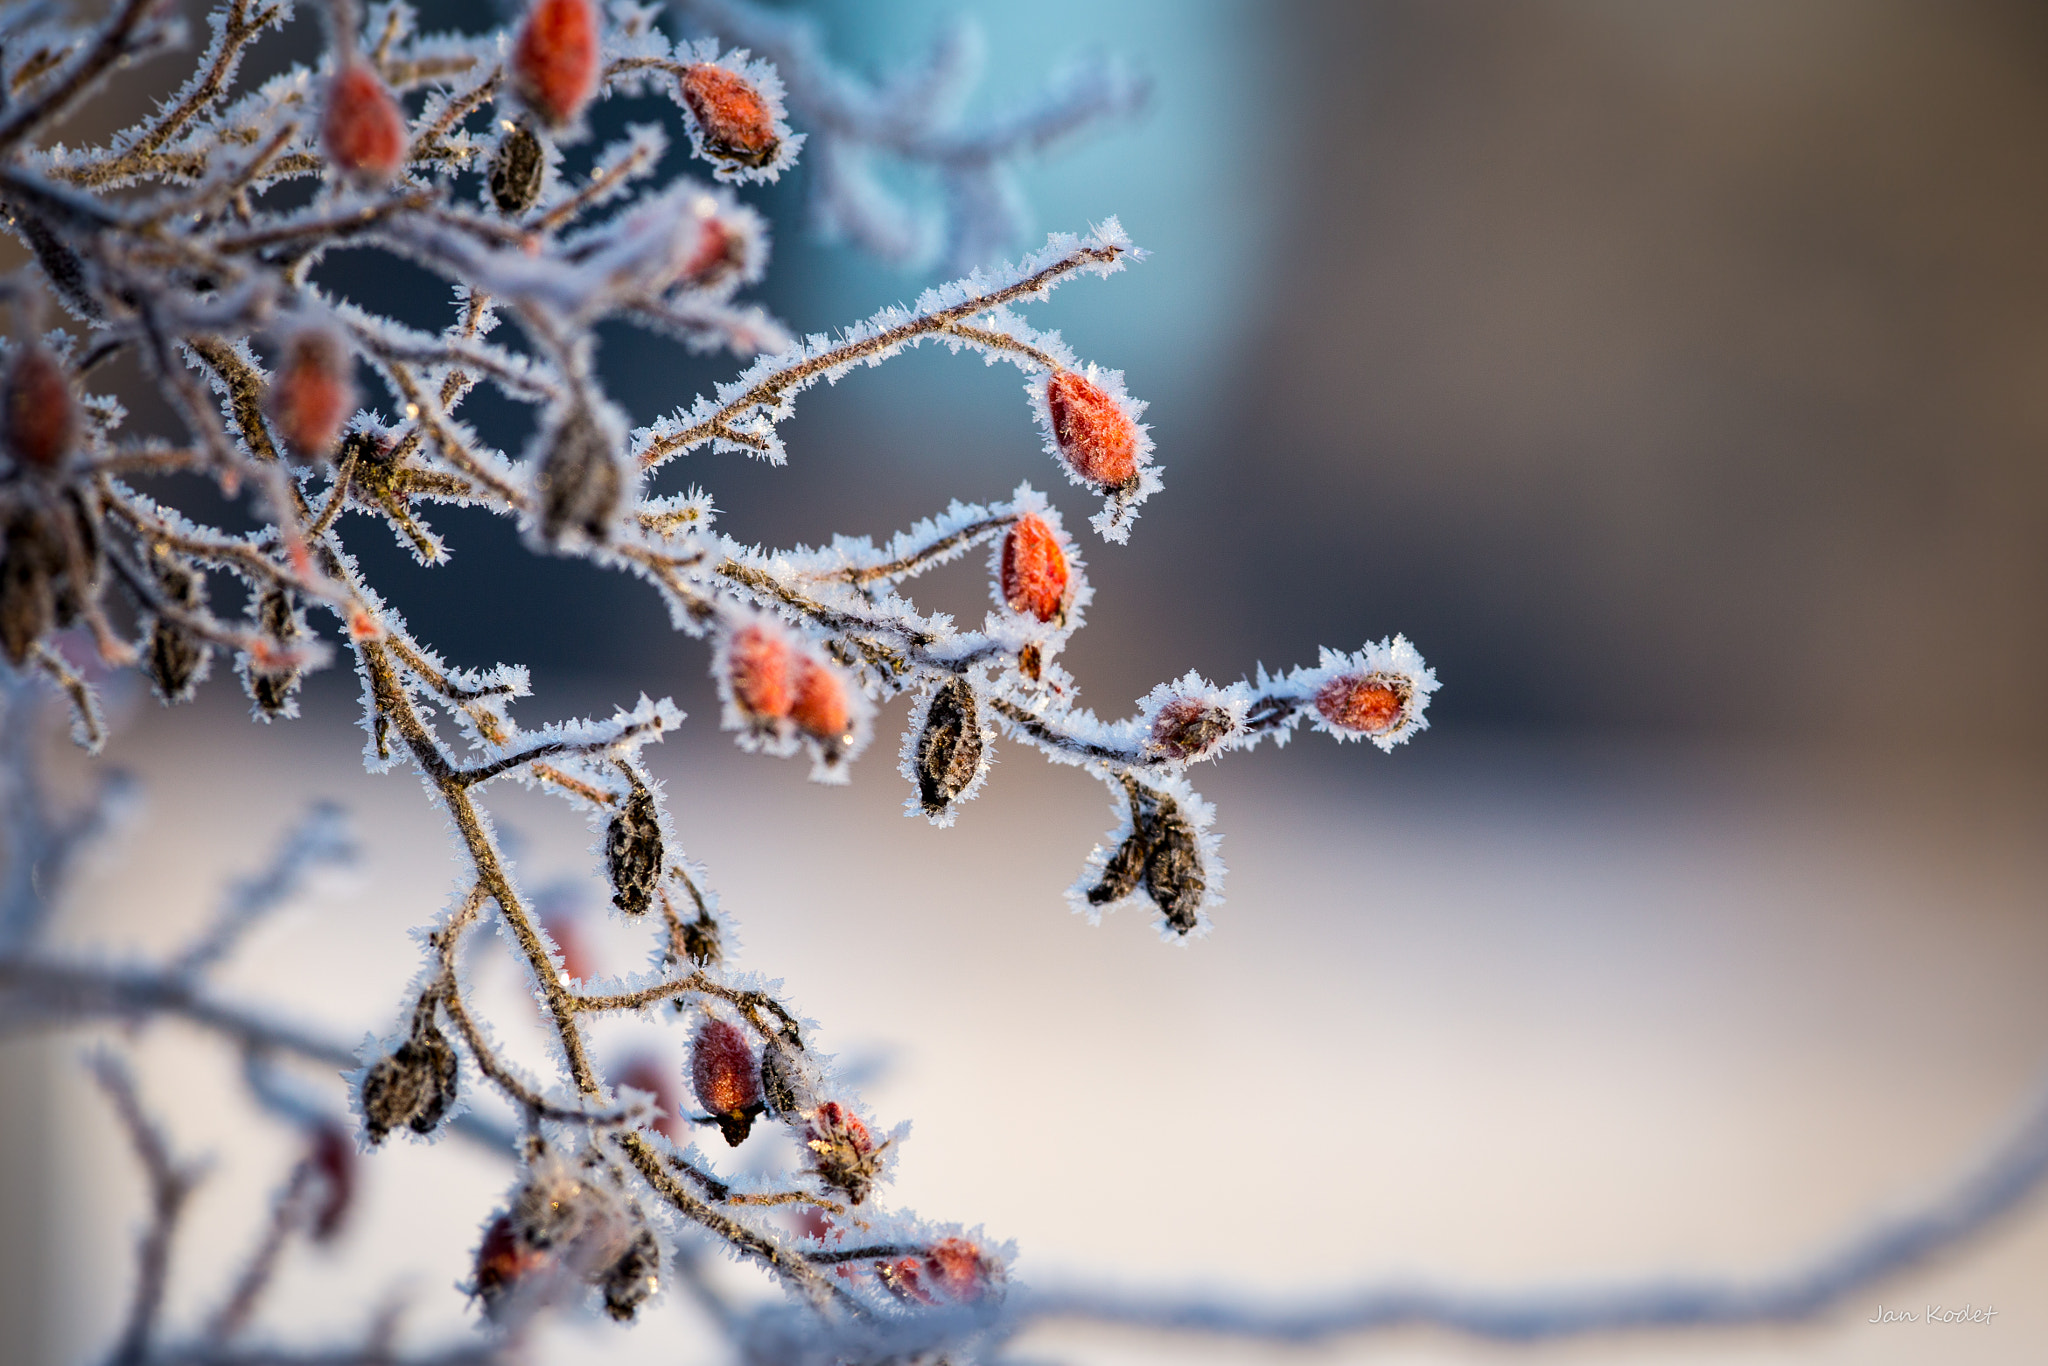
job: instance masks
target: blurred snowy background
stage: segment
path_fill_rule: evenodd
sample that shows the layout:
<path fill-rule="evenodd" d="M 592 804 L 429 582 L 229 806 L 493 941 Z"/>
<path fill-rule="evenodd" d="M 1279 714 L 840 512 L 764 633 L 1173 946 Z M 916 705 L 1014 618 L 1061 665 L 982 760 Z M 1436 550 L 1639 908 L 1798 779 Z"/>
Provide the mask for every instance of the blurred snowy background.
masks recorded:
<path fill-rule="evenodd" d="M 1089 930 L 1058 899 L 1110 816 L 1100 787 L 1014 754 L 952 832 L 905 821 L 884 741 L 843 791 L 807 788 L 798 767 L 744 759 L 716 736 L 704 658 L 635 582 L 525 557 L 507 531 L 442 514 L 456 563 L 427 573 L 359 532 L 415 626 L 463 662 L 532 662 L 538 716 L 671 691 L 700 727 L 650 757 L 743 933 L 743 963 L 778 975 L 835 1049 L 875 1056 L 877 1110 L 916 1122 L 894 1199 L 1019 1240 L 1021 1277 L 1304 1297 L 1383 1275 L 1512 1288 L 1663 1271 L 1766 1272 L 1935 1191 L 2026 1105 L 2048 1064 L 2048 706 L 2048 155 L 2048 17 L 2032 4 L 1873 0 L 1279 5 L 1171 0 L 1013 5 L 841 0 L 807 6 L 850 62 L 877 69 L 964 8 L 989 34 L 991 103 L 1023 97 L 1065 56 L 1092 46 L 1127 53 L 1155 82 L 1147 116 L 1049 156 L 1026 177 L 1041 229 L 1117 214 L 1154 259 L 1113 281 L 1075 284 L 1032 312 L 1146 397 L 1167 480 L 1127 548 L 1085 547 L 1098 600 L 1067 659 L 1105 712 L 1191 666 L 1223 678 L 1405 630 L 1444 678 L 1428 734 L 1391 758 L 1310 738 L 1201 772 L 1233 869 L 1215 936 L 1182 952 L 1133 921 Z M 417 959 L 405 930 L 444 904 L 450 865 L 415 782 L 361 776 L 348 686 L 315 687 L 296 727 L 250 727 L 220 679 L 190 713 L 135 707 L 110 756 L 147 777 L 153 806 L 82 902 L 73 934 L 133 952 L 173 942 L 258 855 L 236 832 L 276 833 L 315 794 L 349 806 L 373 847 L 365 877 L 267 930 L 232 979 L 348 1037 L 385 1026 Z M 734 531 L 778 542 L 894 529 L 956 497 L 1000 497 L 1023 478 L 1059 492 L 1011 373 L 932 351 L 813 395 L 788 429 L 789 469 L 693 457 Z M 66 1043 L 0 1044 L 1 1316 L 10 1363 L 87 1360 L 115 1331 L 141 1189 Z M 1405 1334 L 1286 1360 L 2021 1363 L 2048 1358 L 2048 1212 L 2036 1201 L 1984 1240 L 1807 1329 L 1503 1350 Z M 504 1175 L 452 1149 L 400 1149 L 367 1163 L 367 1217 L 339 1259 L 300 1258 L 266 1331 L 302 1339 L 389 1282 L 412 1285 L 422 1332 L 460 1321 L 451 1284 Z M 243 1124 L 232 1064 L 166 1028 L 142 1045 L 147 1090 L 185 1151 L 218 1155 L 186 1252 L 191 1288 L 225 1282 L 283 1150 Z M 763 199 L 779 228 L 768 302 L 801 331 L 843 323 L 925 283 L 803 236 L 800 176 Z M 668 410 L 720 371 L 623 331 L 603 365 L 638 420 Z M 529 878 L 591 871 L 582 828 L 513 798 Z M 565 1330 L 562 1358 L 675 1360 L 682 1309 L 633 1332 Z M 1250 1359 L 1254 1351 L 1048 1333 L 1039 1347 L 1088 1361 Z M 1996 1305 L 1990 1326 L 1868 1325 L 1879 1302 Z M 978 616 L 985 588 L 969 564 L 919 594 Z M 22 1096 L 59 1095 L 56 1130 Z"/>

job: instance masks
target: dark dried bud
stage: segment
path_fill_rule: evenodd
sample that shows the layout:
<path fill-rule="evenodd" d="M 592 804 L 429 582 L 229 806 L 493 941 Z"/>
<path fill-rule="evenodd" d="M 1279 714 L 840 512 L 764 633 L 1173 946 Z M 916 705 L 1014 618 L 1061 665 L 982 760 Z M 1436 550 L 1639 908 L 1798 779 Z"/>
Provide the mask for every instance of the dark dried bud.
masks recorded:
<path fill-rule="evenodd" d="M 413 1034 L 391 1054 L 373 1064 L 362 1080 L 360 1101 L 372 1143 L 380 1142 L 393 1130 L 405 1126 L 422 1135 L 434 1131 L 456 1096 L 458 1064 L 454 1049 L 428 1015 L 415 1022 Z"/>
<path fill-rule="evenodd" d="M 533 131 L 521 122 L 506 131 L 488 165 L 488 184 L 493 203 L 500 212 L 510 218 L 522 215 L 532 208 L 539 198 L 544 178 L 545 158 L 543 146 Z"/>
<path fill-rule="evenodd" d="M 1106 863 L 1101 881 L 1087 893 L 1087 898 L 1091 905 L 1101 906 L 1124 899 L 1136 890 L 1143 875 L 1145 862 L 1145 843 L 1141 835 L 1135 831 L 1119 847 Z"/>
<path fill-rule="evenodd" d="M 248 692 L 265 716 L 276 717 L 290 713 L 293 698 L 301 682 L 302 672 L 296 669 L 268 667 L 269 661 L 252 656 L 247 673 Z M 261 595 L 256 612 L 257 623 L 267 641 L 274 641 L 282 649 L 306 634 L 295 610 L 292 595 L 287 589 L 270 588 Z"/>
<path fill-rule="evenodd" d="M 101 321 L 105 314 L 94 296 L 86 262 L 38 216 L 23 211 L 17 203 L 9 206 L 15 231 L 21 235 L 34 254 L 45 279 L 67 304 L 93 322 Z"/>
<path fill-rule="evenodd" d="M 1149 893 L 1172 929 L 1184 936 L 1195 929 L 1206 886 L 1196 834 L 1170 797 L 1159 797 L 1160 807 L 1146 853 L 1145 878 Z"/>
<path fill-rule="evenodd" d="M 806 1147 L 810 1148 L 812 1168 L 824 1182 L 844 1192 L 852 1204 L 860 1204 L 866 1199 L 881 1171 L 881 1148 L 876 1145 L 866 1125 L 838 1102 L 829 1101 L 817 1107 L 808 1118 Z"/>
<path fill-rule="evenodd" d="M 763 1047 L 760 1071 L 762 1096 L 768 1113 L 779 1119 L 787 1120 L 810 1110 L 817 1105 L 811 1076 L 797 1050 L 783 1039 L 770 1038 Z"/>
<path fill-rule="evenodd" d="M 721 961 L 722 955 L 720 926 L 707 910 L 702 910 L 695 921 L 684 924 L 681 933 L 683 951 L 691 960 L 701 966 L 711 966 Z"/>
<path fill-rule="evenodd" d="M 662 869 L 664 853 L 655 800 L 647 787 L 634 774 L 630 793 L 622 807 L 612 818 L 607 829 L 606 852 L 609 874 L 614 890 L 613 903 L 628 915 L 642 915 L 648 910 Z"/>
<path fill-rule="evenodd" d="M 1169 927 L 1183 936 L 1195 930 L 1207 885 L 1197 835 L 1173 798 L 1142 786 L 1127 776 L 1123 781 L 1132 807 L 1133 831 L 1106 864 L 1101 881 L 1086 894 L 1090 904 L 1098 906 L 1121 900 L 1136 891 L 1141 881 Z"/>
<path fill-rule="evenodd" d="M 1167 759 L 1183 762 L 1203 757 L 1233 732 L 1234 723 L 1228 712 L 1221 708 L 1192 698 L 1179 698 L 1161 707 L 1152 727 L 1150 739 L 1153 752 Z"/>
<path fill-rule="evenodd" d="M 697 1100 L 712 1116 L 730 1146 L 738 1146 L 749 1135 L 754 1119 L 762 1110 L 760 1073 L 743 1031 L 728 1021 L 710 1018 L 699 1028 L 692 1045 L 691 1074 Z"/>
<path fill-rule="evenodd" d="M 544 438 L 543 453 L 536 479 L 541 505 L 541 532 L 547 543 L 556 544 L 573 531 L 600 543 L 607 541 L 623 495 L 624 477 L 605 426 L 586 405 L 578 404 L 564 411 Z"/>
<path fill-rule="evenodd" d="M 632 1320 L 638 1308 L 659 1289 L 660 1248 L 652 1232 L 636 1215 L 633 1221 L 634 1227 L 624 1252 L 600 1273 L 597 1279 L 608 1313 L 614 1320 L 623 1322 Z"/>
<path fill-rule="evenodd" d="M 971 686 L 963 679 L 954 678 L 942 685 L 932 700 L 916 749 L 915 764 L 922 806 L 927 816 L 941 816 L 973 781 L 981 765 L 985 742 L 977 714 L 977 699 Z"/>
<path fill-rule="evenodd" d="M 159 612 L 153 623 L 145 657 L 147 669 L 158 697 L 167 704 L 191 700 L 211 658 L 212 646 L 188 627 Z M 205 577 L 190 562 L 160 546 L 152 556 L 154 575 L 166 604 L 189 613 L 202 612 L 205 604 Z"/>
<path fill-rule="evenodd" d="M 17 510 L 7 524 L 4 548 L 0 548 L 0 644 L 12 664 L 22 666 L 39 641 L 54 628 L 57 609 L 54 582 L 64 566 L 64 548 L 46 514 L 25 508 Z"/>

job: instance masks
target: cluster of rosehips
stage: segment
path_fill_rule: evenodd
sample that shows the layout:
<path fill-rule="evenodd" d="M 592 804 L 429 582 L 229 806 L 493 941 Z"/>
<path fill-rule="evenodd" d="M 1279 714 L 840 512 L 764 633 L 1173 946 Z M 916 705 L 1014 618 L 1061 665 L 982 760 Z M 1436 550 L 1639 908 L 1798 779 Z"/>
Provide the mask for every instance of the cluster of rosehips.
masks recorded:
<path fill-rule="evenodd" d="M 474 1259 L 471 1292 L 481 1301 L 486 1315 L 499 1321 L 538 1306 L 564 1285 L 580 1281 L 596 1286 L 612 1318 L 627 1322 L 659 1287 L 660 1247 L 641 1210 L 609 1184 L 596 1166 L 573 1166 L 544 1151 L 531 1157 L 527 1174 L 505 1208 L 488 1222 Z"/>
<path fill-rule="evenodd" d="M 691 1078 L 695 1097 L 730 1145 L 736 1146 L 747 1138 L 757 1117 L 767 1113 L 796 1129 L 808 1150 L 811 1169 L 825 1184 L 844 1193 L 853 1205 L 864 1202 L 881 1173 L 885 1143 L 878 1144 L 864 1122 L 837 1100 L 818 1101 L 807 1065 L 791 1043 L 771 1036 L 758 1059 L 744 1032 L 735 1024 L 713 1016 L 700 1025 L 691 1045 Z"/>
<path fill-rule="evenodd" d="M 505 75 L 531 122 L 518 125 L 489 170 L 493 200 L 507 214 L 524 213 L 538 199 L 545 159 L 534 125 L 551 134 L 573 129 L 601 85 L 601 17 L 594 0 L 533 0 L 516 39 Z M 405 116 L 395 96 L 367 60 L 353 52 L 343 54 L 327 88 L 320 140 L 330 162 L 350 181 L 366 187 L 388 183 L 400 174 L 410 154 Z M 760 167 L 774 160 L 781 150 L 773 112 L 762 92 L 744 76 L 707 60 L 686 65 L 678 78 L 680 99 L 692 117 L 698 148 L 709 158 L 737 166 Z"/>

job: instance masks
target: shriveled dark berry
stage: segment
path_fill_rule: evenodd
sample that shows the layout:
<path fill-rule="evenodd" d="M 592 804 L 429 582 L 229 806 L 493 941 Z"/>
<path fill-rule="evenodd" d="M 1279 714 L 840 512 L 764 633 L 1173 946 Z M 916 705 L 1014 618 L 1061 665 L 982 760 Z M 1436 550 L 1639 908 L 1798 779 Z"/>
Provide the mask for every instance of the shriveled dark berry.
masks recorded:
<path fill-rule="evenodd" d="M 761 1060 L 761 1093 L 768 1112 L 778 1118 L 787 1119 L 812 1109 L 817 1103 L 811 1081 L 796 1050 L 780 1038 L 771 1038 L 764 1044 Z"/>
<path fill-rule="evenodd" d="M 488 165 L 488 184 L 493 203 L 500 212 L 509 217 L 524 215 L 538 200 L 544 179 L 545 159 L 543 146 L 533 131 L 522 123 L 514 126 L 504 134 Z"/>
<path fill-rule="evenodd" d="M 57 613 L 55 581 L 65 563 L 62 541 L 54 535 L 47 514 L 22 508 L 7 523 L 4 548 L 0 548 L 0 644 L 11 664 L 22 666 L 38 642 L 53 629 Z"/>
<path fill-rule="evenodd" d="M 943 684 L 931 702 L 918 743 L 915 762 L 921 802 L 926 815 L 937 816 L 945 812 L 974 779 L 983 757 L 984 743 L 974 691 L 965 680 L 955 678 Z"/>
<path fill-rule="evenodd" d="M 600 1273 L 598 1280 L 608 1314 L 616 1321 L 631 1321 L 640 1306 L 659 1289 L 660 1247 L 651 1230 L 636 1218 L 634 1230 L 623 1253 Z"/>
<path fill-rule="evenodd" d="M 410 1037 L 369 1069 L 361 1085 L 361 1103 L 372 1142 L 380 1142 L 393 1130 L 407 1126 L 420 1135 L 434 1131 L 456 1096 L 458 1064 L 454 1048 L 430 1018 L 421 1018 Z"/>
<path fill-rule="evenodd" d="M 628 915 L 642 915 L 648 910 L 661 873 L 664 852 L 654 797 L 636 775 L 626 801 L 607 827 L 606 851 L 609 874 L 614 890 L 613 903 Z"/>
<path fill-rule="evenodd" d="M 599 419 L 580 403 L 563 412 L 545 439 L 544 454 L 535 480 L 541 496 L 541 532 L 547 543 L 557 544 L 573 531 L 600 543 L 607 541 L 622 497 L 624 480 L 612 443 Z"/>
<path fill-rule="evenodd" d="M 277 717 L 288 711 L 302 678 L 301 670 L 266 668 L 261 661 L 252 660 L 247 675 L 249 694 L 266 716 Z M 292 596 L 288 590 L 272 588 L 265 591 L 259 600 L 256 614 L 258 625 L 265 637 L 283 647 L 305 634 L 295 611 Z"/>
<path fill-rule="evenodd" d="M 1133 894 L 1141 883 L 1172 929 L 1185 936 L 1198 925 L 1199 910 L 1207 888 L 1197 833 L 1172 797 L 1145 787 L 1126 775 L 1123 781 L 1132 810 L 1133 831 L 1106 864 L 1102 880 L 1086 894 L 1091 905 L 1105 905 Z"/>
<path fill-rule="evenodd" d="M 152 625 L 145 661 L 156 694 L 166 704 L 190 700 L 211 656 L 211 645 L 186 626 L 160 612 Z M 192 565 L 174 553 L 162 550 L 152 556 L 156 581 L 167 604 L 193 614 L 204 609 L 205 577 Z"/>
<path fill-rule="evenodd" d="M 1149 893 L 1172 929 L 1185 936 L 1197 926 L 1198 913 L 1206 888 L 1196 834 L 1170 798 L 1161 796 L 1145 858 L 1145 880 Z"/>

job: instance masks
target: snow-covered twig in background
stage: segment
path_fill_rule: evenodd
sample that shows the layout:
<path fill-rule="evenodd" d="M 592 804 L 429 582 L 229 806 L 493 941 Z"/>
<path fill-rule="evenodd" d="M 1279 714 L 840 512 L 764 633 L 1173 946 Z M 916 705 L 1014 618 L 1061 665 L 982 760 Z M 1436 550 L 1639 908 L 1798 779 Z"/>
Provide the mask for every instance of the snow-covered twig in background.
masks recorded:
<path fill-rule="evenodd" d="M 690 28 L 734 44 L 775 65 L 792 116 L 808 130 L 812 218 L 824 235 L 845 238 L 879 257 L 912 266 L 938 260 L 950 274 L 987 264 L 1018 244 L 1027 230 L 1025 202 L 1015 179 L 1016 163 L 1096 124 L 1132 117 L 1146 105 L 1150 83 L 1118 58 L 1096 55 L 1079 61 L 1052 78 L 1034 102 L 976 122 L 963 118 L 962 109 L 981 72 L 985 41 L 972 21 L 960 16 L 937 36 L 925 61 L 879 81 L 868 81 L 832 61 L 811 21 L 740 0 L 670 0 Z M 878 158 L 925 171 L 936 181 L 937 207 L 914 205 L 885 183 Z"/>

